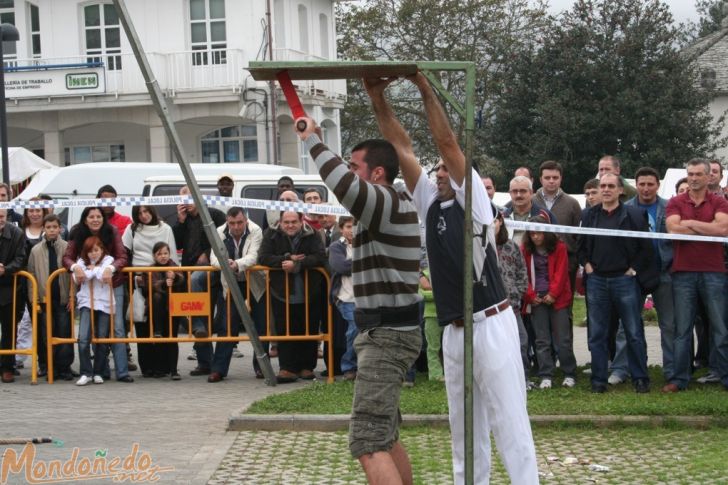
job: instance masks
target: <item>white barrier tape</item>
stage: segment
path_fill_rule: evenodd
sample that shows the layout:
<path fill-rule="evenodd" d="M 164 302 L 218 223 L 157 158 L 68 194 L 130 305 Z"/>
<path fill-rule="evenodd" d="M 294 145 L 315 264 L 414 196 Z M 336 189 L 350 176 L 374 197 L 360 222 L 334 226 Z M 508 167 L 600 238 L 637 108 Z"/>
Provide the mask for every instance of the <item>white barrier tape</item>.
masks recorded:
<path fill-rule="evenodd" d="M 648 239 L 675 240 L 698 242 L 714 242 L 728 244 L 728 237 L 722 237 L 691 235 L 647 232 L 604 229 L 598 228 L 577 227 L 549 224 L 520 221 L 509 219 L 505 219 L 506 227 L 512 229 L 565 234 L 591 235 L 602 236 L 643 238 Z"/>
<path fill-rule="evenodd" d="M 111 198 L 36 200 L 24 200 L 18 199 L 6 202 L 0 202 L 0 209 L 92 207 L 126 207 L 140 205 L 148 205 L 152 206 L 167 205 L 190 204 L 194 202 L 191 196 L 174 195 L 176 196 L 155 196 L 151 197 L 135 196 Z M 672 240 L 712 242 L 728 244 L 728 237 L 719 237 L 615 230 L 568 226 L 520 221 L 505 219 L 506 226 L 511 229 L 570 234 Z M 310 214 L 350 215 L 344 207 L 322 204 L 309 204 L 298 202 L 275 201 L 255 199 L 225 197 L 217 195 L 202 195 L 208 205 L 215 206 L 242 207 L 247 209 L 280 210 L 290 210 Z"/>
<path fill-rule="evenodd" d="M 193 204 L 194 202 L 191 196 L 156 196 L 152 197 L 134 196 L 111 198 L 79 199 L 35 200 L 22 200 L 18 199 L 6 202 L 0 202 L 0 209 L 57 208 L 82 207 L 125 207 L 143 205 L 155 206 L 164 205 Z M 209 206 L 235 206 L 250 209 L 279 210 L 290 210 L 310 214 L 323 214 L 348 215 L 348 211 L 344 207 L 322 204 L 309 204 L 298 202 L 275 201 L 254 199 L 226 197 L 215 195 L 203 195 L 204 199 Z"/>

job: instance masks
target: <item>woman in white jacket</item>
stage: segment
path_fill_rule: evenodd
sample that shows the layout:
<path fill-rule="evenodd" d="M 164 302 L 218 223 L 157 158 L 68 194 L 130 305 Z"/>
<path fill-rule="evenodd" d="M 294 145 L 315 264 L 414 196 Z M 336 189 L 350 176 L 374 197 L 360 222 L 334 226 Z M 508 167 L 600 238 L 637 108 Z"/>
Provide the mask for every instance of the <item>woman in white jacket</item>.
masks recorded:
<path fill-rule="evenodd" d="M 126 229 L 122 237 L 122 242 L 130 255 L 129 259 L 132 266 L 155 266 L 153 248 L 158 242 L 164 242 L 169 246 L 170 258 L 177 266 L 179 262 L 174 235 L 171 227 L 159 218 L 154 206 L 141 205 L 132 207 L 132 223 Z M 145 377 L 161 377 L 165 374 L 176 373 L 176 368 L 162 372 L 162 352 L 170 350 L 173 345 L 176 349 L 178 344 L 161 344 L 137 343 L 138 359 L 141 373 Z M 145 321 L 134 322 L 136 337 L 151 337 L 153 333 L 148 313 Z M 137 276 L 137 285 L 143 282 L 139 279 L 144 278 L 148 286 L 150 282 L 148 273 Z"/>
<path fill-rule="evenodd" d="M 94 362 L 91 366 L 90 346 L 92 335 L 92 311 L 93 313 L 94 333 L 95 338 L 108 338 L 110 316 L 114 310 L 114 297 L 111 285 L 104 282 L 103 277 L 104 270 L 113 264 L 114 258 L 109 255 L 101 240 L 94 235 L 86 239 L 76 264 L 83 272 L 85 277 L 77 292 L 77 307 L 80 313 L 78 344 L 80 367 L 80 377 L 76 384 L 82 386 L 89 384 L 92 380 L 96 385 L 104 382 L 101 375 L 103 364 L 107 359 L 109 351 L 109 344 L 94 344 Z M 77 282 L 75 272 L 72 279 Z"/>

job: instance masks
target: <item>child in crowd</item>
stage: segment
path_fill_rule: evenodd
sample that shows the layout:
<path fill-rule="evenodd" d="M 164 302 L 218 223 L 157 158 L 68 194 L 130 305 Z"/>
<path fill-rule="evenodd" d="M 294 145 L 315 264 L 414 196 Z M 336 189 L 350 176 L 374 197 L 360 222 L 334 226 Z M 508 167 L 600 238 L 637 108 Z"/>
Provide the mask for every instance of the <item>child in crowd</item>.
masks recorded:
<path fill-rule="evenodd" d="M 165 272 L 151 272 L 152 296 L 152 321 L 154 337 L 178 337 L 178 325 L 173 322 L 170 336 L 169 313 L 169 289 L 179 290 L 184 288 L 185 278 L 182 273 L 170 270 Z M 177 367 L 179 348 L 176 342 L 156 344 L 159 351 L 155 353 L 151 368 L 143 377 L 163 377 L 169 374 L 172 380 L 181 380 Z M 163 240 L 154 244 L 152 251 L 154 262 L 153 266 L 164 267 L 177 267 L 177 265 L 171 258 L 170 246 Z M 146 275 L 138 280 L 140 287 L 147 296 L 149 280 Z"/>
<path fill-rule="evenodd" d="M 28 271 L 33 274 L 37 281 L 44 283 L 38 285 L 38 300 L 41 304 L 37 322 L 46 322 L 46 307 L 45 303 L 49 298 L 52 302 L 51 327 L 53 336 L 60 338 L 71 338 L 71 329 L 68 310 L 69 306 L 69 274 L 64 271 L 53 280 L 50 295 L 45 293 L 46 288 L 45 284 L 50 274 L 62 267 L 62 258 L 68 243 L 61 238 L 62 227 L 60 219 L 56 214 L 50 213 L 43 218 L 43 240 L 32 248 L 28 261 Z M 62 344 L 53 346 L 54 378 L 64 380 L 73 380 L 71 365 L 73 363 L 74 353 L 72 344 Z M 38 362 L 41 368 L 46 368 L 46 325 L 39 323 L 37 334 Z M 32 288 L 28 288 L 28 298 L 32 301 Z"/>
<path fill-rule="evenodd" d="M 90 345 L 92 334 L 92 315 L 94 326 L 94 335 L 98 338 L 108 338 L 110 316 L 113 312 L 115 303 L 111 285 L 103 281 L 103 274 L 105 269 L 113 264 L 114 258 L 108 254 L 107 250 L 101 240 L 95 236 L 90 236 L 84 242 L 77 264 L 83 271 L 84 277 L 82 281 L 78 281 L 75 274 L 73 276 L 74 282 L 81 285 L 76 294 L 80 317 L 78 343 L 78 348 L 80 363 L 80 377 L 75 385 L 84 386 L 92 381 L 96 384 L 103 384 L 101 373 L 109 352 L 109 344 L 94 344 L 93 367 L 91 362 Z"/>
<path fill-rule="evenodd" d="M 553 333 L 561 369 L 565 375 L 562 386 L 572 388 L 575 384 L 576 361 L 573 350 L 573 340 L 568 311 L 572 296 L 568 274 L 568 258 L 566 246 L 555 234 L 527 230 L 521 247 L 529 278 L 529 284 L 524 298 L 525 312 L 530 313 L 536 338 L 536 345 L 541 389 L 551 389 L 554 367 L 554 361 L 551 342 Z M 550 224 L 548 216 L 540 215 L 529 219 L 529 222 Z"/>
<path fill-rule="evenodd" d="M 354 296 L 351 272 L 352 266 L 352 246 L 354 218 L 349 216 L 342 216 L 338 223 L 342 236 L 338 241 L 332 242 L 329 248 L 329 263 L 333 276 L 331 290 L 331 300 L 337 307 L 341 315 L 347 323 L 346 338 L 346 350 L 341 359 L 341 368 L 345 380 L 355 380 L 357 372 L 357 361 L 353 343 L 358 333 L 358 330 L 354 321 Z"/>
<path fill-rule="evenodd" d="M 518 326 L 519 340 L 527 390 L 532 390 L 534 385 L 529 379 L 530 362 L 529 355 L 529 336 L 525 324 L 521 315 L 522 299 L 528 287 L 528 277 L 523 256 L 519 248 L 513 240 L 509 238 L 509 234 L 504 222 L 503 213 L 496 210 L 496 217 L 494 222 L 496 245 L 500 270 L 504 287 L 515 315 Z"/>

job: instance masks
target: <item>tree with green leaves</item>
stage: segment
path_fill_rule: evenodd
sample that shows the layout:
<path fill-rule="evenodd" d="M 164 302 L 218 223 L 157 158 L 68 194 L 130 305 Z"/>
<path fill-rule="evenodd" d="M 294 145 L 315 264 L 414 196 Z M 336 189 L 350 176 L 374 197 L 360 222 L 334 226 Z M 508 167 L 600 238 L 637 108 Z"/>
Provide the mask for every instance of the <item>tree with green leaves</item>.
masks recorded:
<path fill-rule="evenodd" d="M 721 0 L 696 0 L 695 5 L 699 18 L 697 25 L 695 27 L 695 37 L 702 38 L 720 30 L 723 19 L 727 17 L 728 2 Z"/>
<path fill-rule="evenodd" d="M 477 65 L 478 86 L 476 112 L 483 118 L 489 118 L 493 99 L 492 94 L 501 91 L 504 73 L 509 62 L 524 46 L 533 43 L 547 24 L 544 0 L 371 0 L 366 2 L 351 4 L 344 2 L 337 4 L 337 21 L 339 58 L 349 60 L 413 61 L 473 61 Z M 436 161 L 438 155 L 431 139 L 416 91 L 411 91 L 408 83 L 401 83 L 392 90 L 395 94 L 392 103 L 397 115 L 412 137 L 418 155 L 424 163 Z M 380 136 L 372 114 L 369 100 L 359 80 L 350 80 L 347 85 L 348 99 L 345 108 L 341 111 L 342 147 L 350 147 L 362 139 Z M 463 74 L 449 73 L 442 76 L 441 83 L 458 99 L 464 100 Z M 482 166 L 488 160 L 484 149 L 481 130 L 476 136 L 476 162 Z M 457 130 L 459 119 L 450 111 L 451 119 Z"/>
<path fill-rule="evenodd" d="M 667 167 L 681 167 L 690 157 L 710 155 L 727 141 L 720 138 L 724 118 L 714 122 L 708 108 L 712 93 L 699 89 L 697 70 L 691 60 L 681 55 L 677 47 L 682 33 L 674 24 L 668 7 L 659 0 L 578 0 L 544 35 L 539 45 L 522 51 L 509 63 L 494 101 L 493 114 L 484 128 L 488 138 L 487 152 L 502 162 L 508 174 L 521 163 L 536 168 L 543 160 L 552 159 L 561 162 L 565 169 L 564 188 L 567 192 L 580 192 L 585 181 L 595 175 L 598 159 L 605 154 L 615 155 L 623 159 L 622 172 L 629 177 L 639 166 L 651 166 L 663 172 Z"/>

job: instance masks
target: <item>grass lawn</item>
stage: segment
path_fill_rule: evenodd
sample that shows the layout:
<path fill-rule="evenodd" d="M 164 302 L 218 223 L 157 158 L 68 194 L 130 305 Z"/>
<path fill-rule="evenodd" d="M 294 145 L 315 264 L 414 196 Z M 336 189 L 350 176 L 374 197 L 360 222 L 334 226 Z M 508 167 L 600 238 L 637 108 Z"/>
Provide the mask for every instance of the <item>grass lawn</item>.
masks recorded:
<path fill-rule="evenodd" d="M 549 390 L 533 390 L 528 393 L 529 415 L 592 415 L 710 416 L 728 419 L 728 394 L 721 385 L 703 385 L 692 383 L 688 391 L 675 394 L 663 394 L 658 391 L 664 383 L 660 367 L 651 367 L 652 392 L 648 394 L 636 394 L 630 383 L 612 386 L 606 394 L 591 394 L 589 376 L 582 373 L 583 366 L 578 375 L 577 386 L 572 389 L 556 387 Z M 353 391 L 353 382 L 339 381 L 332 384 L 315 382 L 311 386 L 284 394 L 274 395 L 253 404 L 246 412 L 254 414 L 350 414 Z M 424 375 L 418 375 L 415 387 L 402 390 L 401 409 L 404 414 L 447 414 L 447 402 L 443 383 L 428 381 Z M 558 375 L 554 382 L 561 382 Z"/>

